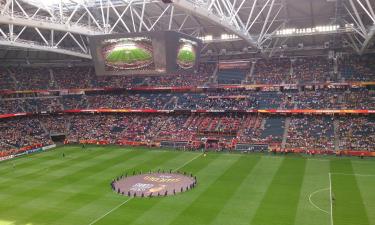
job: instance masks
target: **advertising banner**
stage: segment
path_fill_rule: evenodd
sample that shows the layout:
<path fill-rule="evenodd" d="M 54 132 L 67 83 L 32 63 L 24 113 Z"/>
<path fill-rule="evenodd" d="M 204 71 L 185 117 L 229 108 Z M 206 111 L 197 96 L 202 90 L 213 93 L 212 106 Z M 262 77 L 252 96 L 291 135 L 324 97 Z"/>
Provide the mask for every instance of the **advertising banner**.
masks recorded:
<path fill-rule="evenodd" d="M 0 161 L 3 161 L 8 160 L 14 158 L 14 155 L 12 155 L 8 156 L 0 157 Z"/>
<path fill-rule="evenodd" d="M 269 147 L 268 145 L 264 144 L 245 144 L 241 143 L 243 144 L 237 144 L 236 146 L 236 150 L 238 151 L 242 151 L 259 152 L 263 152 L 268 151 Z"/>

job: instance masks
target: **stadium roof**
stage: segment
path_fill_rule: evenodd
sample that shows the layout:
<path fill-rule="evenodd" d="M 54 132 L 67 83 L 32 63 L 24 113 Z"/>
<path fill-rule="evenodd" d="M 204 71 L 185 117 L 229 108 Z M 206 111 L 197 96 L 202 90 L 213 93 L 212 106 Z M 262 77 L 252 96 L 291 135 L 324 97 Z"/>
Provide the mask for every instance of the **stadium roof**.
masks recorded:
<path fill-rule="evenodd" d="M 3 51 L 13 51 L 16 58 L 19 52 L 21 59 L 24 55 L 23 50 L 43 52 L 50 52 L 48 58 L 61 54 L 81 58 L 91 59 L 87 37 L 96 34 L 119 33 L 160 30 L 174 30 L 206 39 L 202 53 L 207 56 L 235 57 L 235 55 L 252 54 L 263 57 L 286 55 L 311 54 L 325 54 L 330 50 L 363 53 L 372 51 L 375 28 L 375 3 L 370 0 L 192 0 L 172 0 L 170 4 L 157 0 L 0 0 L 0 41 Z M 8 58 L 10 53 L 2 53 Z M 30 55 L 39 55 L 44 53 L 32 54 L 26 53 Z"/>

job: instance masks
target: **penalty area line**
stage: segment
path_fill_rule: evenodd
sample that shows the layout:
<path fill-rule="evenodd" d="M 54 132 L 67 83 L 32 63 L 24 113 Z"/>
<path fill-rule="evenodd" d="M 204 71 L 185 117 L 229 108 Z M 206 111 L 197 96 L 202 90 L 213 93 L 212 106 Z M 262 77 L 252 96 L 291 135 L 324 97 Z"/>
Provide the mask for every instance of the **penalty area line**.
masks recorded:
<path fill-rule="evenodd" d="M 115 207 L 110 210 L 106 213 L 96 219 L 87 225 L 92 225 L 96 223 L 101 220 L 108 215 L 119 208 L 127 203 L 134 198 L 132 197 L 131 197 Z M 181 166 L 173 170 L 175 172 L 180 169 L 182 168 L 196 159 L 200 157 L 203 153 L 201 153 L 190 160 L 186 162 Z"/>

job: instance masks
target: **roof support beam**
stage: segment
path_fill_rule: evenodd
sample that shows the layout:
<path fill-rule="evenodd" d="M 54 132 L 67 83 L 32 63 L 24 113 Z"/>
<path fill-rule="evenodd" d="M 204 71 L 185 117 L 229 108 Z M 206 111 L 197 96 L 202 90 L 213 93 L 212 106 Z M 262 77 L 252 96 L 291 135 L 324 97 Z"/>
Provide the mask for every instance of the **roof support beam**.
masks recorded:
<path fill-rule="evenodd" d="M 91 55 L 77 52 L 70 50 L 63 49 L 59 48 L 54 48 L 49 46 L 39 45 L 32 43 L 15 42 L 6 40 L 0 40 L 0 45 L 4 46 L 8 46 L 21 48 L 32 49 L 42 51 L 52 52 L 62 54 L 88 59 L 92 59 Z"/>
<path fill-rule="evenodd" d="M 169 20 L 168 30 L 171 30 L 173 20 L 174 10 L 174 6 L 172 6 Z M 165 9 L 169 8 L 170 5 L 167 5 L 169 6 Z M 166 11 L 163 11 L 163 15 L 164 13 Z"/>
<path fill-rule="evenodd" d="M 130 30 L 123 19 L 122 18 L 124 14 L 125 14 L 129 7 L 130 7 L 131 3 L 127 5 L 127 6 L 124 11 L 123 11 L 121 15 L 119 13 L 112 3 L 111 1 L 109 2 L 113 10 L 118 18 L 115 24 L 116 25 L 113 25 L 109 33 L 111 33 L 118 23 L 120 20 L 121 22 L 127 31 L 130 32 Z M 109 14 L 110 13 L 106 14 L 109 15 Z"/>
<path fill-rule="evenodd" d="M 373 25 L 370 29 L 370 30 L 367 35 L 365 41 L 363 43 L 359 53 L 362 54 L 363 54 L 371 42 L 375 35 L 375 25 Z"/>
<path fill-rule="evenodd" d="M 89 35 L 102 34 L 102 32 L 88 27 L 84 27 L 76 24 L 59 24 L 57 23 L 44 20 L 45 21 L 40 21 L 28 18 L 14 17 L 13 18 L 9 15 L 0 15 L 0 24 L 9 24 L 23 26 L 31 27 L 50 30 L 54 30 L 68 32 L 80 34 L 85 35 Z"/>
<path fill-rule="evenodd" d="M 203 7 L 202 5 L 198 5 L 194 2 L 193 2 L 186 0 L 180 0 L 172 3 L 175 6 L 183 10 L 189 14 L 208 20 L 208 21 L 225 29 L 236 35 L 247 42 L 250 45 L 258 49 L 257 43 L 253 39 L 246 30 L 246 29 L 232 25 L 229 21 L 231 17 L 228 18 L 220 17 L 220 15 L 215 14 L 208 10 L 208 4 L 207 7 Z M 213 4 L 214 8 L 217 4 Z M 220 6 L 220 4 L 217 5 Z"/>
<path fill-rule="evenodd" d="M 142 11 L 141 10 L 141 15 L 140 19 L 141 23 L 140 23 L 138 32 L 141 32 L 143 23 L 144 23 L 144 14 L 145 10 L 146 0 L 143 0 Z"/>
<path fill-rule="evenodd" d="M 361 2 L 360 0 L 357 0 L 358 3 L 367 14 L 373 22 L 375 25 L 375 17 L 372 13 L 371 15 L 370 13 L 366 8 Z M 370 3 L 368 2 L 370 6 L 370 9 L 372 9 Z"/>
<path fill-rule="evenodd" d="M 274 2 L 276 1 L 274 0 L 272 0 L 271 5 L 268 12 L 266 17 L 265 22 L 262 27 L 262 29 L 260 35 L 258 39 L 258 43 L 260 42 L 263 37 L 264 32 L 266 27 L 267 26 L 271 11 L 272 11 Z"/>
<path fill-rule="evenodd" d="M 358 23 L 362 31 L 365 32 L 366 30 L 366 29 L 363 23 L 361 16 L 360 16 L 358 11 L 355 5 L 354 4 L 353 0 L 349 0 L 351 6 L 354 12 L 357 19 L 357 23 Z"/>
<path fill-rule="evenodd" d="M 369 0 L 349 0 L 350 6 L 351 6 L 351 10 L 349 10 L 349 8 L 345 6 L 345 7 L 355 24 L 357 25 L 358 29 L 353 28 L 356 32 L 354 36 L 354 37 L 360 45 L 361 46 L 355 48 L 359 54 L 363 54 L 366 50 L 370 44 L 375 35 L 375 15 L 373 7 L 370 2 Z M 372 25 L 366 27 L 363 22 L 365 18 L 369 18 L 373 23 Z M 357 5 L 354 3 L 356 2 L 359 6 L 357 9 Z M 352 12 L 354 12 L 354 16 L 353 14 Z"/>

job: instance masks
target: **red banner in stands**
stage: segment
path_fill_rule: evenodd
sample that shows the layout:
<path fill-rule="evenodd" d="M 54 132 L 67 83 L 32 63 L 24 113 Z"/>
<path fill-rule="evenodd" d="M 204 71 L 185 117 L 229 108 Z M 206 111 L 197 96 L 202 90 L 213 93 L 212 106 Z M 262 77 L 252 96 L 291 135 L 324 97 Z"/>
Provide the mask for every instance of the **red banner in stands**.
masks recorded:
<path fill-rule="evenodd" d="M 250 61 L 220 61 L 218 66 L 220 70 L 221 69 L 246 69 L 250 67 Z"/>
<path fill-rule="evenodd" d="M 24 153 L 30 150 L 41 148 L 44 146 L 41 144 L 33 144 L 35 145 L 26 146 L 19 149 L 14 149 L 3 151 L 2 152 L 0 148 L 0 157 L 14 156 L 17 155 Z"/>
<path fill-rule="evenodd" d="M 0 119 L 4 118 L 8 118 L 15 117 L 19 116 L 32 115 L 32 113 L 17 113 L 13 114 L 2 114 L 0 115 Z"/>
<path fill-rule="evenodd" d="M 360 157 L 362 156 L 371 157 L 375 157 L 375 152 L 365 151 L 355 151 L 346 150 L 342 151 L 339 151 L 335 153 L 338 155 L 343 155 L 352 156 L 356 156 Z"/>
<path fill-rule="evenodd" d="M 106 145 L 110 144 L 110 141 L 104 140 L 80 140 L 79 143 L 82 144 L 91 144 L 102 145 Z M 69 141 L 66 142 L 69 143 Z"/>
<path fill-rule="evenodd" d="M 259 110 L 253 109 L 255 110 L 207 110 L 203 109 L 201 110 L 184 110 L 184 112 L 197 113 L 221 113 L 230 112 L 253 113 L 276 114 L 313 114 L 317 115 L 348 114 L 375 114 L 375 110 L 328 110 L 330 109 L 324 110 L 305 110 L 301 109 L 287 110 L 269 109 Z M 67 110 L 57 112 L 59 113 L 177 113 L 182 110 L 167 110 L 145 109 L 75 109 L 73 110 Z M 0 115 L 0 119 L 16 117 L 19 116 L 36 115 L 39 113 L 17 113 L 13 114 L 4 114 Z M 55 112 L 46 112 L 42 114 L 55 113 Z"/>

